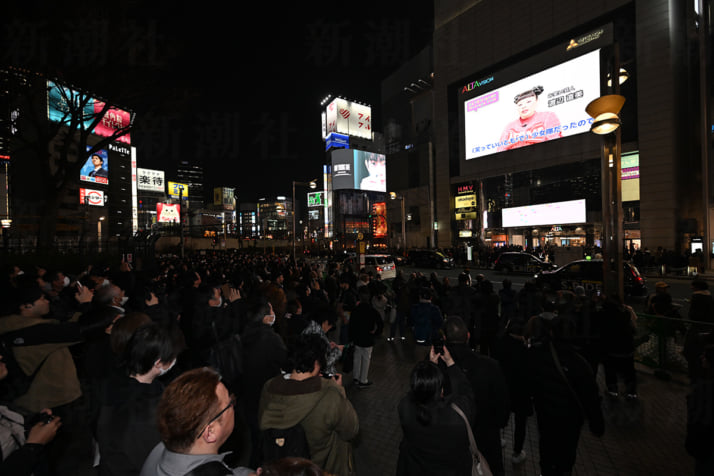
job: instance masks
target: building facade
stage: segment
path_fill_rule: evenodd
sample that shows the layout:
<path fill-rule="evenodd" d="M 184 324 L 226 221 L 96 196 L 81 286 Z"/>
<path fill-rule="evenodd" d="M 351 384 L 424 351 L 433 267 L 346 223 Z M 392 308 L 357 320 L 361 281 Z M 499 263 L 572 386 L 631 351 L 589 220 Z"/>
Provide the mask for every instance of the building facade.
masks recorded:
<path fill-rule="evenodd" d="M 709 149 L 710 145 L 708 70 L 710 37 L 707 16 L 698 14 L 699 2 L 673 2 L 666 0 L 609 0 L 596 3 L 559 0 L 514 5 L 496 0 L 435 2 L 433 47 L 434 75 L 434 151 L 436 244 L 441 247 L 458 246 L 470 239 L 493 245 L 597 245 L 602 242 L 602 163 L 609 158 L 604 154 L 603 139 L 588 131 L 593 120 L 583 112 L 590 99 L 617 92 L 627 99 L 620 113 L 624 230 L 624 246 L 681 251 L 710 235 Z M 518 96 L 529 91 L 538 101 L 543 135 L 521 131 L 497 133 L 496 128 L 507 129 L 507 113 L 515 117 Z M 542 205 L 578 201 L 576 218 L 563 218 L 567 213 L 544 219 Z M 557 140 L 548 135 L 548 113 L 563 115 Z M 610 80 L 621 67 L 630 75 L 619 87 Z M 535 222 L 510 220 L 513 213 L 539 216 Z"/>

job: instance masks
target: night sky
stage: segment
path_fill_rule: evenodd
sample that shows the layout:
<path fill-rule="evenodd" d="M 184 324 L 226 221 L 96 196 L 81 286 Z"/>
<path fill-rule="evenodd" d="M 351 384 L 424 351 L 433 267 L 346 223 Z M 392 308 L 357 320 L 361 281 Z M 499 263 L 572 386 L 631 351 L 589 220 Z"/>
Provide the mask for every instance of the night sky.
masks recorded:
<path fill-rule="evenodd" d="M 3 18 L 3 62 L 60 78 L 119 106 L 137 112 L 136 130 L 132 133 L 132 143 L 137 146 L 139 167 L 165 169 L 170 180 L 180 159 L 204 163 L 208 186 L 236 186 L 240 201 L 255 201 L 258 197 L 291 193 L 291 180 L 307 181 L 320 175 L 325 156 L 320 133 L 320 100 L 329 93 L 372 104 L 374 130 L 381 131 L 380 82 L 428 43 L 433 27 L 432 1 L 377 3 L 381 10 L 367 10 L 368 4 L 349 3 L 339 7 L 335 2 L 305 2 L 298 8 L 279 2 L 237 2 L 221 4 L 214 2 L 140 2 L 135 0 L 101 5 L 91 2 L 12 2 Z M 408 11 L 390 5 L 408 5 Z"/>

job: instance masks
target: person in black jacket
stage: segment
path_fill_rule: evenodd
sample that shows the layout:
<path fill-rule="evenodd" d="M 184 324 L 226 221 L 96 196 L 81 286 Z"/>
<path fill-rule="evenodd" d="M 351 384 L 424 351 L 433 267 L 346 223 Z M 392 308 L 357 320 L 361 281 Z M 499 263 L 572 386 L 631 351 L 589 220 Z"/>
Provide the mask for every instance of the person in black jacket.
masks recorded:
<path fill-rule="evenodd" d="M 282 338 L 273 328 L 276 318 L 272 305 L 264 295 L 258 294 L 251 297 L 251 301 L 248 306 L 248 316 L 250 320 L 241 336 L 243 348 L 243 393 L 242 404 L 246 419 L 251 430 L 251 435 L 253 443 L 252 465 L 259 461 L 258 445 L 260 432 L 258 422 L 258 410 L 261 392 L 264 384 L 283 370 L 287 362 L 287 348 Z"/>
<path fill-rule="evenodd" d="M 500 436 L 500 430 L 507 424 L 509 415 L 509 396 L 504 375 L 497 361 L 473 351 L 468 344 L 469 338 L 469 333 L 465 322 L 459 317 L 448 317 L 445 326 L 446 343 L 449 347 L 452 358 L 462 370 L 471 384 L 475 402 L 474 436 L 478 447 L 488 462 L 494 475 L 504 474 Z"/>
<path fill-rule="evenodd" d="M 539 434 L 539 447 L 541 475 L 548 476 L 570 474 L 575 462 L 577 447 L 582 426 L 587 418 L 592 433 L 600 437 L 604 432 L 604 419 L 601 408 L 598 387 L 590 365 L 581 355 L 574 351 L 569 339 L 572 334 L 571 325 L 568 320 L 551 314 L 547 319 L 538 315 L 529 321 L 528 335 L 540 336 L 538 340 L 532 339 L 527 361 L 527 385 L 535 407 Z"/>
<path fill-rule="evenodd" d="M 442 476 L 463 476 L 471 474 L 472 461 L 466 424 L 462 418 L 450 405 L 455 404 L 466 415 L 468 422 L 473 422 L 474 416 L 472 387 L 465 375 L 453 359 L 447 346 L 443 346 L 443 354 L 436 354 L 433 347 L 430 348 L 429 359 L 417 363 L 410 376 L 410 392 L 399 402 L 398 410 L 403 436 L 400 446 L 397 468 L 397 476 L 437 475 Z M 451 391 L 447 392 L 445 385 L 445 378 L 449 379 Z M 437 363 L 441 361 L 447 366 L 444 372 Z"/>
<path fill-rule="evenodd" d="M 165 385 L 157 378 L 169 372 L 176 362 L 177 350 L 170 333 L 155 323 L 150 323 L 136 329 L 127 343 L 122 359 L 122 373 L 111 374 L 104 380 L 100 393 L 100 407 L 96 430 L 100 456 L 99 474 L 103 476 L 125 476 L 138 475 L 145 460 L 151 450 L 161 440 L 156 424 L 156 410 Z"/>
<path fill-rule="evenodd" d="M 370 293 L 367 286 L 362 286 L 359 290 L 359 302 L 352 313 L 349 324 L 349 335 L 355 347 L 353 370 L 353 376 L 354 382 L 361 388 L 367 388 L 373 383 L 368 380 L 368 373 L 371 359 L 371 355 L 375 340 L 375 336 L 381 334 L 383 327 L 383 322 L 379 314 L 371 305 Z"/>
<path fill-rule="evenodd" d="M 524 448 L 528 416 L 533 415 L 533 408 L 526 384 L 527 378 L 527 348 L 524 335 L 524 326 L 519 320 L 509 322 L 504 335 L 500 337 L 496 345 L 495 356 L 501 366 L 507 382 L 510 407 L 510 411 L 514 414 L 513 450 L 511 460 L 512 464 L 519 464 L 525 461 L 526 455 Z"/>

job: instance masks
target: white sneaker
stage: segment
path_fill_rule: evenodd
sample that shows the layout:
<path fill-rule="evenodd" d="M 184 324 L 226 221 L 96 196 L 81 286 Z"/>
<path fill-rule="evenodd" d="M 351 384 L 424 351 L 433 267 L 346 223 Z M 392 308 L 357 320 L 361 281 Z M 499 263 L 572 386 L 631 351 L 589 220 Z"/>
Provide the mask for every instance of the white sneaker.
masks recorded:
<path fill-rule="evenodd" d="M 524 462 L 526 458 L 526 453 L 523 449 L 519 454 L 514 454 L 511 459 L 512 463 L 512 464 L 516 465 L 520 464 Z"/>

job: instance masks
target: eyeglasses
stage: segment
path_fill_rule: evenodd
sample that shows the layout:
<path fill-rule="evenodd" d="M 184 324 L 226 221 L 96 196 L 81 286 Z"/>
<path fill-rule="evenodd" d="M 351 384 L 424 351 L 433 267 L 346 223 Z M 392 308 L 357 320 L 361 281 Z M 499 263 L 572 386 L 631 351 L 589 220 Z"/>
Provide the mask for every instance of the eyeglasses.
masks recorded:
<path fill-rule="evenodd" d="M 205 428 L 209 426 L 214 422 L 219 419 L 222 415 L 224 413 L 230 408 L 235 407 L 236 399 L 235 395 L 231 394 L 230 397 L 230 401 L 228 405 L 224 408 L 205 425 L 203 426 L 201 431 L 198 435 L 196 439 L 200 439 L 201 436 L 205 430 Z"/>

